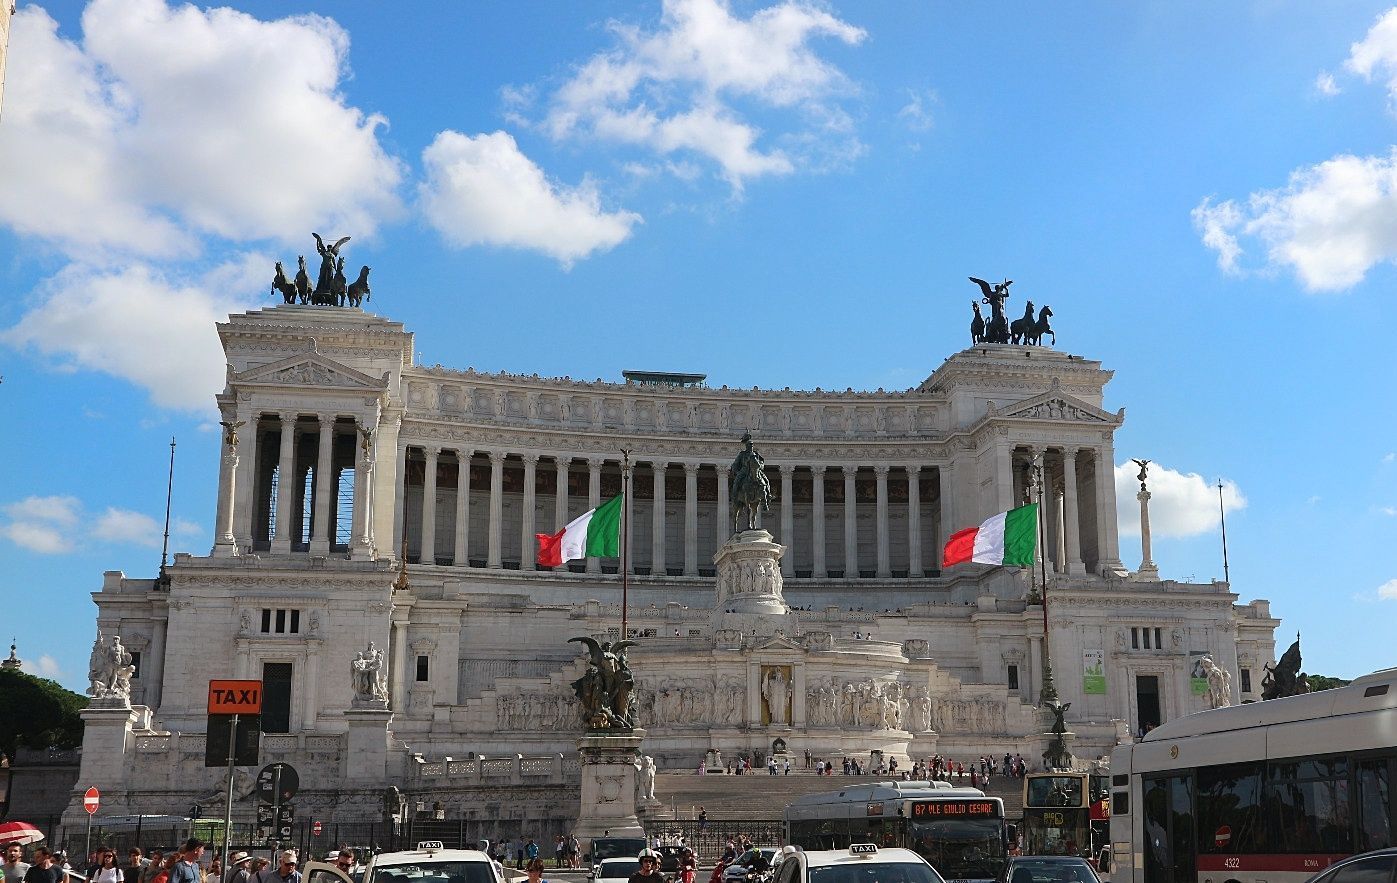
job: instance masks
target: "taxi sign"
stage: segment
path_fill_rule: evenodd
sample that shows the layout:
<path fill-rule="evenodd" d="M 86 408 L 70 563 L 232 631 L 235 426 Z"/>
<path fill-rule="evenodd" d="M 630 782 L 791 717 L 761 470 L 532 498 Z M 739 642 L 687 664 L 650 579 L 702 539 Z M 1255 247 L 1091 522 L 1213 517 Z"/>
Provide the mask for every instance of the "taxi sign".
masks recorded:
<path fill-rule="evenodd" d="M 210 680 L 208 695 L 208 714 L 260 714 L 262 699 L 262 682 L 258 680 Z"/>
<path fill-rule="evenodd" d="M 436 840 L 430 840 L 428 841 L 419 841 L 417 844 L 417 850 L 439 850 L 444 849 L 444 845 L 442 841 Z"/>
<path fill-rule="evenodd" d="M 876 855 L 878 851 L 877 845 L 873 843 L 852 843 L 849 847 L 849 853 L 852 855 Z"/>

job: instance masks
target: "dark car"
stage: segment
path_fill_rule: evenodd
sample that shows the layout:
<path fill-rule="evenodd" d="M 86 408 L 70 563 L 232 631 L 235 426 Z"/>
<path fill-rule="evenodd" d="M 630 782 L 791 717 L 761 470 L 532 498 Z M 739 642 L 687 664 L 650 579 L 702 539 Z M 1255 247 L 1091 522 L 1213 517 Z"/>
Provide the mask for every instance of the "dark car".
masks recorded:
<path fill-rule="evenodd" d="M 1016 856 L 1009 859 L 998 879 L 998 883 L 1101 883 L 1096 871 L 1087 860 L 1074 856 Z"/>
<path fill-rule="evenodd" d="M 1397 867 L 1397 847 L 1388 847 L 1352 856 L 1335 863 L 1323 871 L 1309 878 L 1305 883 L 1388 883 Z"/>

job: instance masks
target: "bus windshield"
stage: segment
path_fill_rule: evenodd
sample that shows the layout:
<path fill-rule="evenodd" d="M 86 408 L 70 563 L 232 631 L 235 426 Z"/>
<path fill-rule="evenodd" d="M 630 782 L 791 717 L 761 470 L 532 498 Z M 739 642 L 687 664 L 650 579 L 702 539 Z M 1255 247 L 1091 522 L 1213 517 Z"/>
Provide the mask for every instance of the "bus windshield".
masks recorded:
<path fill-rule="evenodd" d="M 1082 790 L 1083 778 L 1079 776 L 1039 776 L 1028 779 L 1025 806 L 1040 807 L 1076 807 L 1084 805 Z"/>
<path fill-rule="evenodd" d="M 924 857 L 943 877 L 950 879 L 995 879 L 1004 866 L 1005 854 L 1001 831 L 1001 821 L 997 819 L 979 820 L 940 820 L 928 822 L 908 822 L 910 846 Z"/>

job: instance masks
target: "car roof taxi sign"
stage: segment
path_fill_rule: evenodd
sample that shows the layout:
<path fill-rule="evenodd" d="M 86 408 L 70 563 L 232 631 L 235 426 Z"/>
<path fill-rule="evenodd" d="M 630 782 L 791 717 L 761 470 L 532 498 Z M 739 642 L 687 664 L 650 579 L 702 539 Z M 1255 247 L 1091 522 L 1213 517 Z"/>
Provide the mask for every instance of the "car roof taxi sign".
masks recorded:
<path fill-rule="evenodd" d="M 859 856 L 869 856 L 876 855 L 878 851 L 877 845 L 873 843 L 852 843 L 849 847 L 849 854 Z"/>

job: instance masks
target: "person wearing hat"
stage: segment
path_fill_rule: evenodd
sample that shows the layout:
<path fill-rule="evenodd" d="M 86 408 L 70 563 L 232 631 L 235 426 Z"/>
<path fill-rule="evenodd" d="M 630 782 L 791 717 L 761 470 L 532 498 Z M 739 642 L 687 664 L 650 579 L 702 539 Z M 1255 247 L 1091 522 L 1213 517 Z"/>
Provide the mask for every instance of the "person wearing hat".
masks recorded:
<path fill-rule="evenodd" d="M 249 883 L 252 873 L 249 866 L 253 857 L 244 851 L 234 851 L 231 856 L 223 883 Z"/>
<path fill-rule="evenodd" d="M 686 845 L 682 848 L 679 864 L 679 868 L 682 883 L 694 883 L 697 865 L 694 850 L 690 847 Z"/>
<path fill-rule="evenodd" d="M 259 872 L 256 877 L 256 883 L 298 883 L 302 883 L 302 876 L 298 868 L 298 853 L 294 850 L 288 849 L 280 853 L 278 865 L 274 867 L 269 867 Z"/>
<path fill-rule="evenodd" d="M 659 867 L 660 861 L 660 854 L 653 849 L 645 848 L 638 854 L 639 870 L 629 877 L 628 883 L 661 883 L 664 879 Z"/>

